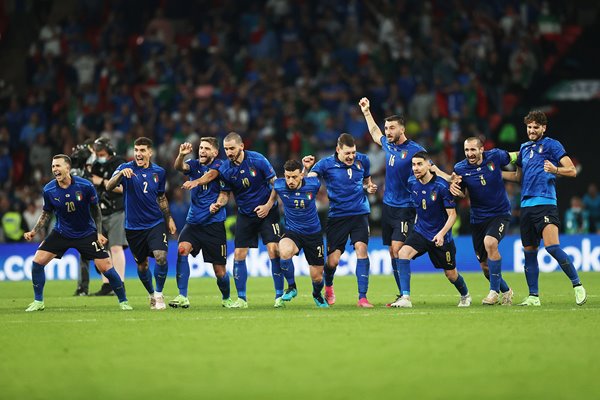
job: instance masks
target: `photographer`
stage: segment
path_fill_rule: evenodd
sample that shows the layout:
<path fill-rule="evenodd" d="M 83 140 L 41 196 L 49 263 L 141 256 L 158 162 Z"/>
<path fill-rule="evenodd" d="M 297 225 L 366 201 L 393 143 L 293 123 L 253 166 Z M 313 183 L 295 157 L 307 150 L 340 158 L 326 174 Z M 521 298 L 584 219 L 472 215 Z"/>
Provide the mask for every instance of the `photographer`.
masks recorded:
<path fill-rule="evenodd" d="M 113 264 L 115 269 L 123 281 L 125 280 L 125 258 L 124 249 L 127 245 L 124 227 L 124 211 L 122 187 L 117 187 L 111 192 L 107 191 L 105 186 L 118 166 L 125 161 L 115 154 L 115 153 L 108 138 L 99 138 L 93 143 L 93 147 L 96 157 L 91 169 L 91 180 L 97 190 L 102 216 L 102 221 L 104 233 L 108 240 L 108 244 Z M 107 279 L 103 275 L 102 279 L 103 283 L 99 291 L 93 294 L 97 296 L 113 295 L 113 291 Z"/>

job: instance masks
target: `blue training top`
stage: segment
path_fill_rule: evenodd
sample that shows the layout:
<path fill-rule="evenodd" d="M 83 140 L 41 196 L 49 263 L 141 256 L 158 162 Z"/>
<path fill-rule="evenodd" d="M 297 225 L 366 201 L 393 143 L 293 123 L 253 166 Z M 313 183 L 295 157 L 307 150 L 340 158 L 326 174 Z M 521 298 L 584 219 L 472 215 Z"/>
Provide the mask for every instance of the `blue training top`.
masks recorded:
<path fill-rule="evenodd" d="M 417 216 L 414 230 L 430 241 L 433 237 L 441 231 L 448 219 L 448 215 L 446 209 L 456 207 L 453 196 L 449 191 L 449 185 L 444 179 L 433 174 L 433 178 L 427 184 L 422 184 L 417 178 L 413 176 L 409 179 L 408 184 L 412 194 L 413 199 L 416 204 L 416 210 Z M 444 237 L 444 244 L 453 241 L 451 228 Z"/>
<path fill-rule="evenodd" d="M 355 162 L 350 166 L 348 166 L 339 160 L 335 154 L 320 160 L 313 167 L 311 171 L 316 173 L 325 180 L 330 204 L 328 217 L 337 217 L 357 215 L 361 215 L 370 213 L 370 207 L 366 193 L 363 188 L 363 180 L 370 176 L 370 162 L 366 154 L 356 152 Z"/>
<path fill-rule="evenodd" d="M 308 177 L 303 179 L 301 187 L 295 190 L 289 189 L 284 178 L 279 178 L 275 180 L 274 188 L 278 194 L 283 204 L 286 227 L 286 230 L 300 234 L 313 234 L 321 232 L 321 227 L 316 206 L 316 197 L 321 185 L 320 180 L 315 177 Z"/>
<path fill-rule="evenodd" d="M 254 210 L 257 206 L 266 204 L 271 194 L 272 188 L 269 181 L 276 175 L 273 168 L 269 161 L 261 154 L 253 151 L 244 150 L 244 159 L 239 166 L 229 160 L 225 160 L 219 168 L 220 175 L 223 181 L 223 190 L 232 191 L 234 194 L 239 213 L 248 216 L 256 216 Z"/>
<path fill-rule="evenodd" d="M 555 174 L 544 171 L 544 161 L 548 160 L 555 165 L 559 165 L 560 159 L 567 155 L 566 151 L 560 142 L 554 139 L 547 137 L 543 137 L 537 141 L 529 141 L 522 144 L 517 159 L 517 165 L 522 168 L 521 207 L 529 207 L 539 205 L 557 205 L 556 190 L 555 188 L 556 178 Z"/>
<path fill-rule="evenodd" d="M 121 182 L 123 186 L 125 213 L 125 228 L 129 230 L 143 230 L 152 228 L 164 221 L 164 216 L 158 205 L 157 197 L 165 192 L 165 177 L 166 173 L 163 168 L 153 163 L 149 164 L 148 168 L 138 167 L 135 161 L 132 161 L 122 164 L 116 169 L 113 175 L 126 168 L 131 168 L 135 175 L 130 178 L 122 177 Z"/>
<path fill-rule="evenodd" d="M 461 187 L 467 189 L 469 193 L 471 205 L 471 211 L 470 222 L 475 224 L 480 223 L 492 217 L 502 216 L 511 214 L 511 207 L 502 177 L 501 167 L 507 166 L 510 162 L 510 156 L 508 152 L 498 149 L 494 149 L 489 151 L 484 151 L 481 165 L 475 165 L 471 164 L 465 159 L 455 164 L 454 169 L 455 173 L 462 177 Z"/>
<path fill-rule="evenodd" d="M 208 184 L 194 187 L 191 191 L 191 204 L 185 221 L 189 224 L 209 224 L 217 222 L 223 222 L 226 218 L 226 208 L 222 207 L 214 214 L 210 213 L 210 205 L 216 202 L 221 190 L 221 181 L 217 178 Z M 223 161 L 216 159 L 207 165 L 202 165 L 197 159 L 185 161 L 190 169 L 183 173 L 189 176 L 191 181 L 200 178 L 210 170 L 218 170 Z"/>
<path fill-rule="evenodd" d="M 97 228 L 90 212 L 90 206 L 98 203 L 97 193 L 92 183 L 87 180 L 77 176 L 71 176 L 72 182 L 66 189 L 61 188 L 56 180 L 53 180 L 44 186 L 43 193 L 43 210 L 50 212 L 54 212 L 56 216 L 56 222 L 54 229 L 63 236 L 72 239 L 79 239 L 97 233 Z"/>

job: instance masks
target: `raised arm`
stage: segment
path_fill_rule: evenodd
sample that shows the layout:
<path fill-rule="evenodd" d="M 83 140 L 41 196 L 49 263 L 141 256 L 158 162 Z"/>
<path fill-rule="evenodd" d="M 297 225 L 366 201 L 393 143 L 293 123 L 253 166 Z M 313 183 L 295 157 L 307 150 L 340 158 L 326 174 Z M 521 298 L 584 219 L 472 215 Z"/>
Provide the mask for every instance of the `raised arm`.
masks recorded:
<path fill-rule="evenodd" d="M 27 241 L 31 241 L 40 230 L 42 229 L 46 230 L 49 223 L 52 217 L 53 213 L 54 212 L 50 211 L 42 210 L 42 213 L 39 218 L 32 230 L 24 233 L 24 237 Z"/>
<path fill-rule="evenodd" d="M 431 171 L 435 173 L 438 177 L 439 176 L 448 182 L 452 182 L 453 178 L 454 177 L 450 174 L 448 174 L 442 170 L 434 164 L 431 167 Z"/>
<path fill-rule="evenodd" d="M 161 193 L 157 198 L 157 202 L 167 224 L 169 231 L 172 235 L 176 233 L 176 226 L 170 212 L 169 205 L 167 198 L 165 193 Z"/>
<path fill-rule="evenodd" d="M 303 170 L 304 175 L 307 177 L 316 177 L 319 175 L 315 172 L 309 172 L 314 165 L 316 160 L 314 156 L 310 155 L 309 155 L 302 158 Z"/>
<path fill-rule="evenodd" d="M 105 187 L 107 191 L 112 191 L 120 184 L 123 177 L 123 176 L 129 179 L 134 176 L 136 176 L 136 175 L 131 168 L 124 168 L 112 176 L 110 180 L 105 185 Z"/>
<path fill-rule="evenodd" d="M 185 156 L 192 152 L 192 144 L 187 142 L 180 145 L 179 152 L 177 157 L 174 163 L 174 168 L 181 172 L 186 172 L 190 170 L 189 164 L 184 163 Z"/>
<path fill-rule="evenodd" d="M 367 123 L 369 132 L 372 138 L 375 143 L 381 146 L 381 139 L 383 135 L 379 127 L 375 121 L 370 111 L 370 104 L 369 100 L 365 97 L 364 97 L 358 102 L 364 117 Z"/>

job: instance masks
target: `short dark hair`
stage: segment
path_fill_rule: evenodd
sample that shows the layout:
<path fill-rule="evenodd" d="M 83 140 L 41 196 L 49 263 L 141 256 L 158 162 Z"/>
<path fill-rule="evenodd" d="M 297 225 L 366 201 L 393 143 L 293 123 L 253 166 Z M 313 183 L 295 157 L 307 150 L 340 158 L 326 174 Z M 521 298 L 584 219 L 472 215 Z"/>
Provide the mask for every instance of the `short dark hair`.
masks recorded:
<path fill-rule="evenodd" d="M 303 167 L 300 161 L 293 159 L 295 160 L 288 160 L 284 165 L 284 170 L 290 172 L 294 172 L 292 171 L 298 170 L 302 171 Z"/>
<path fill-rule="evenodd" d="M 478 147 L 483 147 L 484 145 L 483 141 L 478 137 L 472 136 L 465 139 L 465 142 L 469 141 L 469 142 L 473 141 L 477 142 Z"/>
<path fill-rule="evenodd" d="M 395 114 L 397 115 L 392 115 L 385 118 L 384 121 L 387 122 L 398 122 L 400 126 L 405 126 L 405 121 L 403 116 L 399 115 Z"/>
<path fill-rule="evenodd" d="M 146 137 L 138 137 L 134 142 L 134 146 L 139 146 L 144 145 L 150 148 L 154 147 L 153 146 L 153 141 L 150 139 Z"/>
<path fill-rule="evenodd" d="M 415 153 L 412 158 L 421 158 L 425 160 L 431 160 L 431 158 L 428 152 L 424 151 L 420 151 L 416 153 Z"/>
<path fill-rule="evenodd" d="M 217 150 L 219 150 L 219 141 L 214 137 L 201 137 L 200 140 L 200 142 L 204 141 L 207 142 L 213 147 Z"/>
<path fill-rule="evenodd" d="M 58 159 L 63 159 L 69 166 L 70 168 L 72 165 L 71 159 L 68 155 L 62 154 L 58 154 L 54 156 L 53 155 L 53 160 Z"/>
<path fill-rule="evenodd" d="M 344 146 L 351 147 L 355 146 L 355 140 L 353 136 L 347 133 L 342 133 L 339 137 L 337 141 L 337 145 L 340 147 Z"/>
<path fill-rule="evenodd" d="M 544 112 L 543 112 L 539 110 L 531 110 L 524 118 L 524 122 L 525 124 L 529 124 L 533 122 L 543 126 L 547 126 L 547 117 Z"/>
<path fill-rule="evenodd" d="M 233 141 L 237 144 L 243 144 L 243 141 L 241 137 L 238 133 L 234 132 L 230 132 L 229 134 L 225 136 L 224 141 Z"/>

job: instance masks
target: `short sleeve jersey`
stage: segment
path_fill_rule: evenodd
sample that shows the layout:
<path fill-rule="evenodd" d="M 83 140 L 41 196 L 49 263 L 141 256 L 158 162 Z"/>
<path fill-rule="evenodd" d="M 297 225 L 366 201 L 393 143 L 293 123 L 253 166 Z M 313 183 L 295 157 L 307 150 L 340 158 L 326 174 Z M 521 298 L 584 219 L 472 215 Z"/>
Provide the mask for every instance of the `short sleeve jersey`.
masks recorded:
<path fill-rule="evenodd" d="M 363 180 L 370 176 L 370 162 L 368 158 L 365 154 L 357 152 L 354 163 L 350 166 L 348 166 L 339 160 L 336 155 L 333 155 L 322 159 L 315 164 L 311 171 L 317 173 L 319 177 L 322 177 L 326 183 L 328 196 L 330 202 L 329 213 L 329 217 L 337 217 L 357 215 L 361 215 L 370 213 L 370 207 L 367 196 L 363 188 Z"/>
<path fill-rule="evenodd" d="M 71 176 L 72 182 L 67 188 L 61 188 L 55 179 L 44 186 L 43 193 L 43 210 L 53 212 L 56 216 L 56 223 L 54 229 L 63 236 L 72 239 L 77 239 L 97 233 L 97 228 L 90 212 L 90 206 L 98 203 L 96 190 L 91 182 L 78 176 Z"/>
<path fill-rule="evenodd" d="M 157 197 L 165 192 L 165 177 L 166 173 L 163 168 L 151 162 L 147 168 L 137 166 L 136 161 L 131 161 L 120 165 L 115 171 L 114 175 L 126 168 L 131 168 L 135 175 L 130 178 L 122 177 L 121 182 L 124 188 L 125 220 L 125 228 L 129 230 L 144 230 L 149 229 L 159 224 L 164 221 L 164 217 L 158 205 Z"/>
<path fill-rule="evenodd" d="M 383 202 L 387 205 L 394 207 L 414 207 L 412 200 L 411 193 L 407 186 L 409 177 L 413 176 L 412 167 L 412 159 L 413 155 L 420 151 L 425 151 L 425 149 L 417 143 L 411 140 L 407 140 L 399 145 L 388 142 L 385 135 L 381 137 L 381 144 L 386 156 L 386 164 L 385 187 Z"/>
<path fill-rule="evenodd" d="M 221 190 L 221 181 L 217 178 L 210 182 L 209 184 L 195 187 L 191 190 L 191 204 L 187 215 L 186 222 L 190 224 L 208 224 L 225 221 L 226 216 L 226 211 L 225 207 L 220 208 L 215 214 L 210 213 L 210 205 L 216 202 Z M 210 170 L 218 170 L 223 161 L 216 159 L 212 161 L 209 165 L 202 165 L 197 159 L 185 161 L 190 169 L 184 173 L 192 180 L 200 178 Z"/>
<path fill-rule="evenodd" d="M 414 176 L 410 178 L 408 183 L 414 200 L 416 204 L 416 209 L 417 217 L 414 230 L 430 241 L 433 237 L 442 230 L 448 218 L 447 209 L 456 207 L 454 199 L 449 190 L 448 182 L 434 174 L 434 176 L 428 183 L 423 184 Z M 453 240 L 451 230 L 449 230 L 444 237 L 444 243 L 448 243 Z"/>
<path fill-rule="evenodd" d="M 510 162 L 510 157 L 507 151 L 496 149 L 483 152 L 482 164 L 478 165 L 470 164 L 467 159 L 462 160 L 453 167 L 456 174 L 462 177 L 461 187 L 468 189 L 471 205 L 471 211 L 470 222 L 475 224 L 480 223 L 492 217 L 507 215 L 511 215 L 511 208 L 502 177 L 501 167 L 507 166 Z"/>
<path fill-rule="evenodd" d="M 274 187 L 282 202 L 284 211 L 286 230 L 300 234 L 313 234 L 321 232 L 321 227 L 316 206 L 316 197 L 321 185 L 320 180 L 315 177 L 308 177 L 303 179 L 302 186 L 295 190 L 289 189 L 284 178 L 279 178 L 275 180 Z"/>

